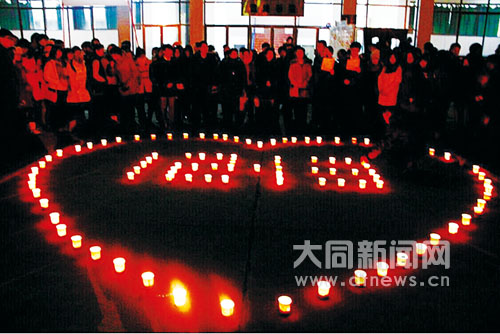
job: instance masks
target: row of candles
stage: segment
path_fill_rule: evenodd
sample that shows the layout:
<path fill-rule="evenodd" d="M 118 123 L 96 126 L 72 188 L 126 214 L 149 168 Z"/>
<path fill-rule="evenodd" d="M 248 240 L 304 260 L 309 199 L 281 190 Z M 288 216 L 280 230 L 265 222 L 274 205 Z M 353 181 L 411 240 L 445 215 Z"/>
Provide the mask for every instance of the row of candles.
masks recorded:
<path fill-rule="evenodd" d="M 320 136 L 316 136 L 314 139 L 308 136 L 304 136 L 304 141 L 306 144 L 310 144 L 314 142 L 318 144 L 322 144 L 324 139 Z M 286 144 L 290 141 L 290 142 L 294 144 L 298 143 L 298 138 L 293 136 L 289 141 L 288 137 L 281 137 L 281 143 Z M 274 138 L 270 138 L 269 142 L 271 146 L 276 146 L 278 143 L 278 139 Z M 336 146 L 342 144 L 340 137 L 335 137 L 333 142 Z M 370 138 L 363 138 L 363 145 L 370 146 Z M 358 144 L 358 140 L 355 136 L 351 138 L 351 143 L 355 145 Z M 257 141 L 256 144 L 258 148 L 262 148 L 265 142 L 261 141 Z M 245 144 L 252 145 L 252 139 L 246 137 Z M 228 141 L 229 139 L 228 134 L 223 134 L 222 137 L 223 141 Z M 232 140 L 236 143 L 240 142 L 239 136 L 234 136 Z M 206 137 L 205 133 L 200 133 L 199 136 L 200 139 L 204 140 Z M 219 134 L 213 134 L 213 140 L 219 140 Z M 188 139 L 189 135 L 185 132 L 183 135 L 183 139 Z"/>
<path fill-rule="evenodd" d="M 314 139 L 308 136 L 304 136 L 304 141 L 306 144 L 310 144 L 315 141 L 318 144 L 322 144 L 324 139 L 320 136 L 318 136 Z M 288 137 L 281 137 L 281 143 L 286 144 L 290 141 L 290 142 L 294 144 L 298 142 L 298 137 L 292 136 L 289 141 Z M 269 142 L 271 146 L 276 146 L 278 143 L 278 139 L 274 138 L 270 138 Z M 337 145 L 342 144 L 340 137 L 334 137 L 333 143 Z M 363 145 L 370 145 L 370 138 L 363 138 Z M 355 144 L 359 143 L 357 137 L 351 137 L 351 143 Z M 252 139 L 246 137 L 245 142 L 248 146 L 252 144 Z M 234 136 L 232 140 L 236 143 L 240 142 L 240 136 Z M 265 142 L 262 141 L 257 141 L 257 147 L 262 148 Z M 223 141 L 228 141 L 230 137 L 226 134 L 223 134 L 222 137 Z M 203 140 L 206 139 L 205 133 L 199 133 L 199 138 Z M 219 134 L 215 133 L 211 136 L 215 140 L 219 140 Z M 183 138 L 188 140 L 189 134 L 187 133 L 183 133 Z M 167 134 L 168 139 L 172 139 L 172 134 Z"/>
<path fill-rule="evenodd" d="M 443 156 L 444 160 L 449 162 L 452 161 L 452 153 L 450 152 L 444 152 Z M 429 156 L 434 157 L 436 156 L 436 152 L 435 148 L 429 148 L 428 151 Z"/>
<path fill-rule="evenodd" d="M 314 142 L 318 144 L 322 144 L 324 139 L 320 136 L 318 136 L 313 140 L 311 137 L 305 136 L 303 141 L 307 144 Z M 80 144 L 74 144 L 74 151 L 78 153 L 82 152 L 83 146 Z M 269 141 L 271 146 L 276 146 L 279 141 L 275 138 L 271 138 Z M 335 137 L 333 143 L 337 146 L 342 144 L 340 137 Z M 56 149 L 56 157 L 63 157 L 63 149 Z M 86 146 L 88 150 L 92 150 L 94 147 L 94 142 L 87 142 Z M 369 146 L 371 143 L 370 139 L 365 137 L 363 141 L 364 146 Z M 105 147 L 108 146 L 108 139 L 101 139 L 101 146 Z M 141 136 L 137 134 L 133 136 L 135 142 L 141 142 Z M 358 144 L 358 140 L 355 136 L 351 138 L 351 143 L 355 145 Z M 299 138 L 291 136 L 290 143 L 297 143 Z M 117 136 L 114 141 L 117 143 L 122 143 L 123 141 L 122 137 Z M 223 141 L 229 141 L 229 134 L 223 134 L 222 137 Z M 233 136 L 233 142 L 238 143 L 240 142 L 240 136 Z M 262 141 L 257 141 L 257 148 L 263 148 L 264 142 Z M 245 142 L 248 146 L 252 144 L 252 139 L 246 137 Z M 280 141 L 286 145 L 289 141 L 287 137 L 283 137 Z M 151 141 L 155 141 L 157 138 L 157 134 L 150 134 Z M 167 137 L 170 141 L 174 138 L 172 133 L 167 133 Z M 183 139 L 189 139 L 189 133 L 183 133 Z M 215 140 L 219 140 L 219 135 L 214 132 L 213 139 Z M 205 133 L 200 133 L 199 135 L 200 139 L 205 139 Z"/>
<path fill-rule="evenodd" d="M 474 209 L 474 213 L 478 215 L 482 214 L 487 202 L 492 196 L 493 187 L 491 179 L 486 178 L 486 172 L 482 171 L 480 165 L 473 165 L 472 171 L 477 177 L 478 181 L 483 181 L 484 191 L 482 198 L 477 199 L 477 203 Z M 428 244 L 432 246 L 439 245 L 441 239 L 441 235 L 437 233 L 430 233 L 428 242 L 419 242 L 415 244 L 415 251 L 418 256 L 422 256 L 427 252 Z M 291 313 L 293 300 L 289 295 L 283 295 L 278 298 L 278 306 L 280 314 L 287 315 Z M 331 282 L 323 280 L 317 283 L 317 294 L 320 299 L 324 299 L 329 297 L 331 288 Z M 354 284 L 358 287 L 362 287 L 366 285 L 368 275 L 366 271 L 358 269 L 354 271 Z M 384 277 L 388 275 L 389 265 L 386 261 L 380 261 L 376 263 L 377 276 Z M 396 253 L 396 267 L 406 267 L 409 256 L 403 252 Z M 448 233 L 455 236 L 459 231 L 460 225 L 455 222 L 448 222 Z M 462 213 L 461 225 L 466 227 L 471 224 L 472 216 L 466 213 Z M 451 158 L 451 154 L 445 154 L 444 159 L 450 162 Z M 313 163 L 317 163 L 317 157 L 310 157 Z M 431 156 L 434 156 L 436 150 L 432 149 L 432 153 Z"/>
<path fill-rule="evenodd" d="M 474 206 L 474 213 L 478 214 L 482 214 L 485 208 L 486 202 L 492 198 L 492 193 L 493 189 L 492 180 L 486 177 L 486 172 L 482 170 L 479 165 L 472 165 L 472 173 L 477 176 L 477 180 L 483 182 L 484 189 L 482 198 L 477 200 L 477 205 Z M 451 152 L 444 152 L 443 156 L 444 160 L 448 161 L 452 161 L 452 156 Z M 429 148 L 429 156 L 434 157 L 436 156 L 436 150 L 433 148 Z"/>
<path fill-rule="evenodd" d="M 126 172 L 127 178 L 128 180 L 132 181 L 135 179 L 136 175 L 140 175 L 141 174 L 141 170 L 145 170 L 148 166 L 153 164 L 153 162 L 158 160 L 159 156 L 158 152 L 153 152 L 149 155 L 145 156 L 143 160 L 140 160 L 138 165 L 135 165 L 132 167 L 133 171 L 128 171 Z"/>
<path fill-rule="evenodd" d="M 281 187 L 284 183 L 283 167 L 281 163 L 281 156 L 277 155 L 274 157 L 274 161 L 276 180 L 276 184 Z M 165 175 L 166 180 L 169 182 L 173 181 L 178 171 L 182 166 L 182 162 L 175 162 L 170 168 L 168 172 Z M 233 153 L 230 156 L 230 160 L 227 166 L 227 172 L 233 172 L 238 158 L 237 154 Z M 229 174 L 221 174 L 221 180 L 224 185 L 229 183 Z M 206 183 L 211 183 L 213 178 L 212 174 L 204 174 L 204 179 Z M 199 170 L 199 163 L 192 161 L 191 166 L 192 171 L 195 172 Z M 255 173 L 261 173 L 261 165 L 256 163 L 252 166 Z M 184 175 L 186 182 L 193 182 L 193 174 L 188 173 Z M 212 162 L 211 165 L 211 169 L 216 172 L 219 168 L 219 163 Z M 199 160 L 204 161 L 206 158 L 206 153 L 200 152 L 198 155 Z M 223 153 L 216 153 L 216 157 L 218 161 L 223 160 Z M 188 160 L 192 160 L 192 153 L 186 151 L 185 155 Z"/>
<path fill-rule="evenodd" d="M 493 187 L 492 180 L 486 177 L 486 173 L 477 165 L 473 165 L 472 171 L 477 177 L 478 181 L 482 181 L 484 186 L 483 198 L 477 199 L 477 204 L 474 208 L 475 214 L 482 214 L 487 202 L 492 196 Z M 30 168 L 28 184 L 33 193 L 33 198 L 40 198 L 41 190 L 36 187 L 36 179 L 40 169 L 44 169 L 52 160 L 52 155 L 46 155 L 44 160 L 40 160 L 37 165 Z M 49 216 L 51 223 L 55 225 L 58 237 L 63 237 L 67 236 L 67 226 L 61 223 L 61 215 L 57 212 L 51 212 Z M 442 237 L 437 233 L 430 233 L 428 243 L 416 243 L 415 252 L 422 257 L 427 250 L 427 244 L 438 245 Z M 291 296 L 283 295 L 278 298 L 278 307 L 281 314 L 287 315 L 291 313 L 292 300 Z M 181 287 L 177 287 L 172 292 L 175 306 L 184 306 L 187 299 L 187 290 Z M 329 297 L 331 285 L 328 281 L 319 281 L 317 285 L 317 293 L 319 298 L 324 299 Z M 230 299 L 224 299 L 220 301 L 221 313 L 225 316 L 231 316 L 234 312 L 235 303 Z M 354 279 L 355 285 L 361 287 L 366 285 L 367 273 L 363 270 L 359 269 L 354 271 Z M 274 160 L 276 171 L 276 180 L 278 185 L 283 184 L 283 175 L 281 163 L 281 157 L 277 155 Z M 116 273 L 124 273 L 126 260 L 122 257 L 113 258 L 113 265 Z M 381 261 L 376 263 L 377 275 L 381 277 L 387 276 L 389 268 L 388 262 Z M 150 271 L 141 274 L 144 287 L 153 287 L 155 274 Z M 89 248 L 91 259 L 97 261 L 101 259 L 101 246 L 94 245 Z M 397 254 L 396 266 L 401 267 L 407 266 L 408 255 L 402 252 Z M 71 240 L 73 248 L 78 249 L 82 247 L 82 235 L 72 235 Z M 145 168 L 154 160 L 158 160 L 158 154 L 154 152 L 145 158 L 145 164 L 141 164 L 141 168 Z M 460 225 L 454 222 L 449 222 L 448 231 L 451 236 L 458 233 Z M 464 227 L 471 224 L 472 215 L 463 213 L 461 222 Z M 169 171 L 175 175 L 177 170 L 182 167 L 182 163 L 176 161 Z M 42 209 L 49 209 L 49 199 L 41 198 L 39 202 Z M 230 164 L 234 166 L 237 159 L 237 154 L 231 154 Z M 369 170 L 370 175 L 376 175 L 367 163 L 362 163 L 365 168 Z M 254 172 L 260 172 L 260 164 L 254 164 Z M 199 160 L 205 160 L 205 153 L 198 153 Z M 55 155 L 62 158 L 62 150 L 57 150 Z M 335 165 L 335 157 L 330 157 L 329 162 Z M 217 159 L 222 161 L 222 153 L 217 153 Z M 313 156 L 310 162 L 317 163 L 317 157 Z M 346 164 L 350 165 L 353 161 L 346 157 Z M 186 153 L 186 158 L 191 159 L 191 153 Z M 192 169 L 197 170 L 199 166 L 193 164 Z M 88 149 L 92 149 L 92 145 L 87 145 Z M 450 161 L 451 157 L 445 158 Z M 100 143 L 105 147 L 105 143 Z"/>
<path fill-rule="evenodd" d="M 415 251 L 417 255 L 422 256 L 426 253 L 429 244 L 434 246 L 439 244 L 441 237 L 438 233 L 431 233 L 429 236 L 429 241 L 425 243 L 423 242 L 415 244 Z M 316 283 L 317 289 L 317 295 L 319 299 L 325 299 L 329 298 L 332 285 L 329 281 L 321 280 Z M 278 298 L 278 304 L 279 312 L 284 315 L 287 315 L 291 313 L 292 299 L 289 295 L 283 295 Z M 354 270 L 354 286 L 359 287 L 364 287 L 367 283 L 368 275 L 366 271 L 361 269 Z M 377 276 L 384 277 L 388 275 L 390 265 L 384 261 L 377 261 L 376 266 Z M 408 264 L 409 255 L 404 252 L 398 252 L 396 255 L 396 267 L 405 268 Z M 454 234 L 458 233 L 459 225 L 453 222 L 449 222 L 449 233 Z M 462 224 L 465 226 L 470 225 L 471 220 L 471 216 L 467 214 L 462 214 Z"/>
<path fill-rule="evenodd" d="M 492 193 L 494 188 L 492 182 L 491 178 L 486 178 L 486 172 L 481 170 L 481 167 L 478 165 L 473 165 L 472 170 L 473 174 L 477 176 L 477 181 L 482 182 L 483 188 L 483 197 L 477 199 L 477 203 L 474 207 L 474 213 L 478 214 L 478 215 L 482 214 L 486 206 L 487 201 L 491 200 L 493 195 Z"/>
<path fill-rule="evenodd" d="M 274 159 L 276 182 L 278 186 L 284 185 L 284 177 L 281 156 L 275 154 Z M 370 164 L 361 161 L 362 166 L 367 169 L 369 174 L 373 179 L 379 189 L 383 188 L 384 182 L 374 168 L 370 168 Z M 173 181 L 179 170 L 183 167 L 182 162 L 177 161 L 173 164 L 165 175 L 166 180 L 169 182 Z M 237 154 L 233 153 L 227 167 L 227 172 L 233 172 L 237 159 Z M 199 162 L 191 162 L 191 169 L 194 173 L 199 170 Z M 216 171 L 219 170 L 220 163 L 215 162 L 210 163 L 212 171 Z M 367 181 L 363 179 L 359 180 L 359 189 L 365 189 L 366 187 Z M 193 174 L 188 173 L 184 175 L 186 182 L 193 182 Z M 254 172 L 261 173 L 261 165 L 257 163 L 253 165 Z M 229 175 L 223 174 L 221 177 L 222 182 L 226 184 L 229 183 Z M 205 182 L 210 183 L 212 182 L 212 174 L 204 174 Z M 197 156 L 200 161 L 206 161 L 206 153 L 201 152 Z M 338 187 L 345 187 L 345 179 L 339 177 L 338 182 Z M 319 182 L 320 186 L 326 186 L 326 178 L 319 177 Z M 187 151 L 185 154 L 186 159 L 191 160 L 193 156 L 193 154 Z M 216 153 L 216 157 L 218 161 L 223 160 L 223 153 Z M 318 174 L 319 168 L 313 165 L 312 170 L 312 174 Z M 359 170 L 353 167 L 352 171 L 352 175 L 356 176 L 359 175 Z M 351 165 L 353 158 L 347 157 L 345 158 L 346 164 Z M 336 175 L 336 168 L 329 168 L 330 175 Z M 329 157 L 330 164 L 335 164 L 337 158 L 333 157 Z M 135 166 L 134 169 L 137 175 L 140 170 L 140 166 Z M 132 172 L 128 172 L 129 176 L 129 180 L 133 180 L 134 176 Z M 311 158 L 314 164 L 318 162 L 317 157 L 313 156 Z M 146 166 L 146 161 L 142 162 Z"/>
<path fill-rule="evenodd" d="M 30 187 L 33 191 L 33 196 L 37 199 L 40 195 L 40 189 L 32 186 L 36 186 L 36 180 L 39 173 L 39 168 L 44 169 L 48 162 L 52 162 L 52 155 L 47 155 L 44 160 L 39 160 L 39 167 L 31 167 L 31 173 L 28 174 L 29 178 L 28 182 Z M 68 229 L 67 225 L 61 222 L 61 216 L 59 212 L 51 212 L 49 215 L 50 222 L 55 226 L 57 235 L 62 238 L 68 236 Z M 171 295 L 175 306 L 182 307 L 188 302 L 188 292 L 184 287 L 178 286 L 172 289 Z M 221 314 L 226 317 L 230 317 L 234 314 L 235 302 L 229 298 L 225 298 L 220 301 Z M 124 257 L 115 257 L 112 261 L 115 272 L 119 274 L 125 272 L 126 265 L 126 261 Z M 150 271 L 146 271 L 141 274 L 141 276 L 144 287 L 150 288 L 154 286 L 154 273 Z M 89 247 L 90 257 L 93 261 L 99 261 L 102 257 L 102 246 L 94 245 Z M 83 242 L 83 236 L 76 234 L 70 237 L 71 242 L 73 249 L 81 249 Z M 49 208 L 49 199 L 43 198 L 38 201 L 42 209 L 45 210 Z M 155 160 L 158 158 L 156 154 L 150 157 Z M 147 161 L 150 165 L 152 162 Z"/>
<path fill-rule="evenodd" d="M 178 161 L 171 165 L 165 176 L 166 181 L 170 182 L 174 180 L 178 172 L 183 166 L 182 162 Z M 237 153 L 231 153 L 229 163 L 226 164 L 228 173 L 234 172 L 238 157 Z M 216 158 L 219 163 L 215 162 L 210 163 L 212 171 L 218 171 L 224 157 L 223 153 L 216 153 Z M 206 183 L 212 183 L 213 179 L 213 175 L 209 173 L 204 174 L 204 179 Z M 193 182 L 193 173 L 185 173 L 184 176 L 185 181 L 191 183 Z M 221 174 L 221 180 L 223 184 L 229 184 L 229 174 Z M 197 172 L 199 169 L 199 162 L 191 162 L 191 168 L 192 172 Z M 197 154 L 199 161 L 205 161 L 207 157 L 207 153 L 201 152 Z M 192 152 L 186 152 L 185 155 L 186 159 L 192 160 L 193 156 Z"/>
<path fill-rule="evenodd" d="M 281 156 L 277 155 L 275 155 L 274 158 L 275 173 L 276 179 L 276 185 L 279 186 L 283 186 L 284 182 L 283 166 L 282 165 Z M 258 171 L 260 172 L 260 166 L 256 166 L 258 167 Z M 255 170 L 255 165 L 254 168 Z"/>
<path fill-rule="evenodd" d="M 179 307 L 184 306 L 187 302 L 187 290 L 182 287 L 177 287 L 172 290 L 171 296 L 172 295 L 174 304 Z M 49 216 L 53 224 L 57 224 L 56 227 L 58 236 L 63 237 L 67 235 L 67 228 L 65 224 L 59 224 L 60 216 L 58 212 L 52 212 Z M 234 312 L 234 302 L 230 299 L 223 299 L 220 304 L 222 316 L 231 316 Z M 126 259 L 122 257 L 115 257 L 112 261 L 115 272 L 119 274 L 125 272 L 126 266 Z M 144 287 L 150 288 L 154 286 L 154 280 L 155 276 L 153 272 L 149 271 L 141 273 L 141 276 Z M 90 256 L 93 261 L 97 261 L 101 259 L 102 255 L 102 247 L 95 245 L 90 247 L 89 246 Z M 71 237 L 72 247 L 76 249 L 82 248 L 82 235 L 73 235 Z"/>
<path fill-rule="evenodd" d="M 324 143 L 323 137 L 319 136 L 312 138 L 308 136 L 304 136 L 304 143 L 309 144 L 313 143 L 320 144 Z M 294 144 L 299 142 L 298 137 L 293 136 L 289 138 L 287 137 L 281 137 L 281 143 L 286 144 L 290 142 Z M 229 141 L 230 139 L 228 134 L 223 134 L 220 137 L 218 133 L 213 133 L 212 136 L 213 140 L 219 140 L 221 137 L 223 141 Z M 269 142 L 271 146 L 276 146 L 279 141 L 277 138 L 270 138 Z M 367 146 L 371 145 L 370 138 L 364 137 L 362 141 L 363 145 Z M 338 145 L 342 144 L 341 138 L 337 136 L 333 139 L 333 144 Z M 358 137 L 351 137 L 350 142 L 354 145 L 358 144 Z M 232 141 L 235 143 L 240 143 L 240 136 L 233 136 Z M 208 136 L 204 133 L 199 133 L 198 137 L 202 140 L 205 140 Z M 264 141 L 257 141 L 256 144 L 258 148 L 263 148 L 264 144 Z M 182 134 L 182 138 L 186 140 L 190 138 L 189 133 L 185 132 Z M 134 141 L 138 142 L 141 141 L 140 135 L 136 134 L 134 137 Z M 248 145 L 252 145 L 252 139 L 246 138 L 244 142 Z M 157 134 L 150 134 L 151 141 L 155 141 L 157 138 Z M 167 133 L 167 140 L 173 140 L 173 133 Z"/>
<path fill-rule="evenodd" d="M 383 189 L 384 183 L 380 176 L 374 168 L 368 163 L 364 161 L 361 161 L 361 165 L 368 171 L 369 176 L 371 176 L 378 189 Z M 311 168 L 311 173 L 316 176 L 319 172 L 319 167 L 314 164 L 318 163 L 318 156 L 311 156 L 311 162 L 313 165 Z M 341 188 L 346 186 L 346 180 L 343 178 L 337 178 L 337 186 Z M 360 189 L 366 189 L 367 181 L 366 179 L 359 179 L 358 185 Z M 319 186 L 322 187 L 326 186 L 326 177 L 319 177 L 318 180 Z M 352 168 L 350 173 L 354 176 L 358 176 L 360 172 L 358 168 Z M 346 165 L 352 165 L 353 161 L 351 157 L 345 157 L 344 161 Z M 337 169 L 333 167 L 329 167 L 329 175 L 337 175 Z M 329 158 L 329 162 L 332 166 L 336 164 L 336 157 L 330 156 Z"/>
<path fill-rule="evenodd" d="M 29 175 L 28 185 L 30 190 L 37 189 L 34 193 L 39 193 L 40 191 L 36 186 L 36 175 L 38 175 L 40 169 L 45 169 L 48 163 L 53 162 L 53 156 L 49 154 L 46 154 L 43 159 L 39 160 L 37 166 L 31 167 L 31 172 Z M 55 149 L 55 156 L 58 158 L 62 158 L 64 153 L 64 149 Z M 74 152 L 78 153 L 82 152 L 82 145 L 78 144 L 74 144 Z M 93 142 L 87 142 L 86 146 L 88 150 L 93 150 L 94 146 Z M 108 144 L 107 139 L 101 139 L 101 145 L 105 148 Z M 122 137 L 116 137 L 115 139 L 117 143 L 122 143 Z M 159 155 L 156 153 L 152 153 L 154 154 Z"/>
<path fill-rule="evenodd" d="M 45 168 L 47 163 L 52 161 L 53 158 L 52 155 L 45 155 L 44 159 L 39 160 L 38 162 L 39 168 Z M 79 153 L 83 152 L 83 146 L 80 144 L 75 144 L 74 147 L 74 152 Z M 55 156 L 59 158 L 63 158 L 64 150 L 62 149 L 56 149 L 55 152 Z M 94 149 L 94 143 L 89 141 L 85 145 L 89 151 Z M 108 145 L 108 140 L 106 139 L 101 139 L 100 143 L 102 147 L 107 147 Z M 116 143 L 122 143 L 123 141 L 121 137 L 116 137 L 115 139 Z"/>

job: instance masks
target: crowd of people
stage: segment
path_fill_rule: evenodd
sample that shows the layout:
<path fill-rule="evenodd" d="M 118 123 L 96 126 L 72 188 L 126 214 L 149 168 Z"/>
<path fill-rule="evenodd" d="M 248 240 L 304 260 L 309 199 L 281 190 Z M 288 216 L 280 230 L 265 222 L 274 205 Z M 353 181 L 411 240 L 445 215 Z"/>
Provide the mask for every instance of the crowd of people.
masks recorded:
<path fill-rule="evenodd" d="M 499 142 L 500 46 L 493 55 L 483 57 L 481 44 L 471 44 L 467 57 L 460 56 L 461 46 L 454 42 L 448 50 L 438 50 L 429 42 L 421 50 L 406 42 L 394 49 L 382 43 L 368 46 L 363 54 L 361 44 L 353 41 L 348 50 L 334 50 L 324 41 L 317 41 L 314 59 L 308 59 L 304 49 L 290 37 L 275 51 L 268 42 L 261 45 L 261 52 L 245 48 L 235 49 L 224 45 L 224 54 L 220 55 L 204 41 L 182 47 L 179 43 L 152 48 L 152 59 L 148 59 L 143 49 L 137 48 L 134 54 L 128 41 L 105 47 L 96 39 L 68 49 L 61 40 L 53 40 L 42 34 L 32 34 L 31 40 L 19 39 L 6 29 L 0 29 L 1 90 L 3 107 L 1 118 L 3 134 L 15 136 L 25 131 L 33 133 L 52 132 L 58 135 L 69 134 L 75 137 L 98 138 L 108 135 L 142 133 L 164 133 L 172 130 L 241 133 L 263 136 L 272 135 L 328 134 L 343 135 L 368 135 L 383 145 L 390 146 L 399 141 L 404 141 L 406 151 L 418 150 L 427 142 L 439 139 L 443 135 L 450 120 L 473 143 L 488 141 Z"/>

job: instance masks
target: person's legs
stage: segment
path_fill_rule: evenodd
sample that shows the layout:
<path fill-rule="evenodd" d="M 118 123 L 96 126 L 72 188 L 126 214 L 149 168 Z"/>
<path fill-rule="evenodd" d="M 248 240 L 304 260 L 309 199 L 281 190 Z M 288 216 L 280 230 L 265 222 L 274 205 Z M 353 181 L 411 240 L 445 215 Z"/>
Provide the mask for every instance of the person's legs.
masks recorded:
<path fill-rule="evenodd" d="M 67 98 L 68 92 L 66 91 L 58 91 L 57 94 L 57 99 L 55 108 L 56 110 L 56 120 L 57 124 L 55 130 L 66 130 L 69 122 L 71 111 L 67 109 Z"/>
<path fill-rule="evenodd" d="M 282 100 L 281 114 L 282 112 L 285 130 L 286 135 L 290 135 L 294 132 L 293 125 L 294 101 L 295 99 L 290 98 L 286 98 Z"/>
<path fill-rule="evenodd" d="M 167 112 L 168 98 L 164 96 L 161 96 L 159 100 L 159 107 L 157 115 L 158 122 L 160 123 L 160 127 L 167 128 L 168 124 Z"/>
<path fill-rule="evenodd" d="M 199 97 L 193 97 L 191 113 L 190 114 L 190 120 L 193 132 L 197 132 L 199 130 L 201 123 L 201 116 L 203 112 L 203 106 L 205 105 L 205 101 L 207 101 L 201 96 Z"/>
<path fill-rule="evenodd" d="M 218 111 L 219 103 L 215 97 L 213 96 L 207 96 L 206 103 L 207 104 L 203 107 L 203 123 L 207 128 L 212 129 L 214 130 L 218 125 Z"/>
<path fill-rule="evenodd" d="M 307 123 L 307 111 L 308 101 L 305 99 L 300 98 L 302 99 L 297 99 L 294 110 L 295 122 L 295 131 L 300 134 L 304 134 L 306 133 Z"/>
<path fill-rule="evenodd" d="M 233 115 L 234 111 L 233 111 L 235 103 L 232 101 L 231 97 L 224 97 L 222 101 L 223 122 L 223 128 L 227 130 L 231 130 L 233 125 Z"/>
<path fill-rule="evenodd" d="M 184 119 L 187 114 L 188 116 L 187 107 L 187 97 L 185 93 L 184 92 L 180 92 L 175 101 L 175 125 L 177 129 L 182 129 L 184 125 Z"/>
<path fill-rule="evenodd" d="M 137 110 L 138 117 L 140 126 L 143 131 L 147 131 L 149 129 L 147 115 L 146 117 L 145 102 L 145 95 L 143 94 L 137 94 L 136 97 L 136 101 L 135 105 Z"/>
<path fill-rule="evenodd" d="M 134 109 L 135 99 L 135 95 L 123 95 L 121 98 L 120 118 L 120 122 L 121 128 L 124 133 L 129 134 L 133 132 L 133 128 L 135 108 Z"/>
<path fill-rule="evenodd" d="M 171 97 L 167 97 L 166 101 L 168 109 L 166 113 L 166 118 L 168 127 L 171 128 L 175 127 L 175 100 L 176 98 L 172 96 Z"/>

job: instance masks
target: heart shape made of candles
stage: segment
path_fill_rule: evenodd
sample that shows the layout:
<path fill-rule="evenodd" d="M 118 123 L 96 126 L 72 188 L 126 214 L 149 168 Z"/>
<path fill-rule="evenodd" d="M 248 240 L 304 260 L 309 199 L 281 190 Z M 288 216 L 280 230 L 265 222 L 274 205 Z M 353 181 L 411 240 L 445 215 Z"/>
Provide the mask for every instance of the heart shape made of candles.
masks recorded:
<path fill-rule="evenodd" d="M 373 177 L 379 171 L 366 160 L 360 159 L 372 145 L 344 144 L 290 139 L 262 144 L 247 140 L 238 142 L 215 139 L 167 139 L 146 141 L 135 138 L 134 142 L 69 147 L 53 155 L 53 160 L 42 159 L 47 165 L 37 171 L 36 183 L 42 197 L 49 200 L 49 208 L 34 210 L 45 218 L 38 224 L 49 242 L 60 245 L 63 252 L 74 257 L 120 302 L 135 309 L 154 331 L 231 331 L 244 328 L 255 319 L 265 318 L 278 326 L 283 321 L 294 321 L 313 311 L 341 303 L 340 287 L 332 287 L 332 298 L 316 299 L 315 287 L 290 287 L 290 281 L 278 285 L 275 278 L 284 272 L 291 274 L 311 273 L 311 265 L 292 271 L 292 265 L 297 256 L 291 245 L 303 245 L 306 238 L 320 245 L 331 239 L 369 240 L 374 231 L 382 231 L 376 238 L 394 239 L 398 227 L 409 237 L 422 241 L 421 227 L 410 223 L 441 218 L 430 217 L 426 210 L 453 193 L 414 202 L 411 191 L 385 181 L 380 189 Z M 302 306 L 302 312 L 293 312 L 291 317 L 275 319 L 269 311 L 284 290 L 292 290 Z M 428 224 L 432 231 L 453 243 L 466 242 L 476 225 L 460 226 L 459 232 L 452 235 L 441 222 Z M 453 203 L 439 214 L 457 220 L 464 208 L 464 195 L 448 200 Z M 376 288 L 361 289 L 350 286 L 345 289 L 352 295 L 366 294 Z M 48 213 L 60 212 L 57 234 Z M 265 304 L 251 307 L 244 290 L 258 295 L 251 300 Z M 412 274 L 416 269 L 390 269 L 393 273 L 404 275 Z M 80 235 L 81 248 L 72 248 L 74 235 Z M 408 212 L 399 208 L 407 200 L 414 208 Z M 455 159 L 447 155 L 438 159 L 450 165 Z M 481 188 L 477 176 L 471 170 L 477 190 Z M 99 256 L 89 252 L 91 246 L 98 246 Z M 366 270 L 367 275 L 377 275 L 377 268 Z M 437 193 L 431 188 L 423 193 L 428 195 Z M 341 279 L 347 280 L 353 275 L 351 271 Z M 170 170 L 174 176 L 169 180 L 166 175 Z M 467 182 L 459 189 L 470 189 Z M 30 190 L 25 197 L 33 201 Z M 50 178 L 49 170 L 58 176 Z M 305 305 L 314 306 L 306 312 Z M 342 187 L 338 179 L 345 179 Z M 22 191 L 27 191 L 23 180 Z M 424 184 L 420 192 L 430 185 Z"/>

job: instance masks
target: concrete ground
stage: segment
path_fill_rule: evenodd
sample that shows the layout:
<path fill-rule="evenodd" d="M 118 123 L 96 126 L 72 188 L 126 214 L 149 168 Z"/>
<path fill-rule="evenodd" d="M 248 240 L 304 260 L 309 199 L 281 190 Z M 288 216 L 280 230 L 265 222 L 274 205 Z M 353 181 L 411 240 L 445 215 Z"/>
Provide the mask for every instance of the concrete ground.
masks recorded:
<path fill-rule="evenodd" d="M 338 275 L 345 279 L 353 270 L 319 269 L 308 261 L 294 270 L 293 265 L 299 254 L 292 245 L 303 245 L 305 240 L 324 246 L 327 240 L 350 240 L 355 243 L 362 240 L 420 240 L 471 209 L 477 197 L 477 185 L 469 173 L 469 165 L 447 164 L 427 159 L 418 171 L 401 174 L 383 156 L 374 163 L 386 181 L 387 191 L 363 193 L 319 189 L 309 171 L 311 155 L 317 155 L 324 164 L 333 153 L 336 157 L 352 156 L 356 160 L 367 151 L 359 148 L 326 146 L 248 150 L 241 145 L 202 142 L 198 140 L 169 142 L 163 139 L 156 142 L 133 143 L 66 158 L 54 164 L 44 181 L 46 191 L 77 230 L 90 240 L 98 240 L 112 250 L 130 255 L 130 272 L 140 272 L 140 259 L 165 264 L 166 276 L 176 267 L 198 285 L 193 288 L 193 310 L 182 317 L 167 306 L 156 304 L 162 293 L 158 289 L 151 295 L 143 294 L 139 279 L 126 282 L 106 281 L 110 261 L 97 265 L 89 261 L 86 254 L 71 253 L 59 239 L 54 238 L 45 214 L 39 210 L 26 192 L 27 169 L 21 169 L 3 178 L 0 185 L 2 248 L 0 284 L 1 303 L 7 320 L 2 323 L 2 332 L 216 331 L 357 332 L 481 332 L 496 331 L 496 302 L 500 296 L 497 284 L 500 277 L 500 254 L 497 198 L 490 200 L 486 214 L 475 220 L 468 240 L 452 243 L 450 268 L 437 267 L 413 272 L 420 282 L 431 276 L 449 276 L 449 287 L 395 287 L 374 290 L 337 287 L 329 300 L 321 301 L 311 294 L 311 288 L 297 287 L 296 275 Z M 175 160 L 183 160 L 184 152 L 237 153 L 239 158 L 233 184 L 229 190 L 220 185 L 207 187 L 201 180 L 190 188 L 181 182 L 165 184 L 163 174 Z M 233 292 L 238 302 L 237 321 L 225 327 L 224 320 L 200 316 L 213 311 L 207 306 L 199 306 L 197 296 L 207 304 L 211 303 L 208 290 L 216 290 L 221 285 Z M 160 152 L 161 160 L 133 184 L 126 183 L 124 172 L 152 150 Z M 273 156 L 282 155 L 286 186 L 284 191 L 275 187 L 273 181 Z M 295 299 L 290 317 L 279 316 L 275 299 L 281 294 L 289 294 Z M 252 164 L 262 163 L 263 173 L 257 177 L 252 171 Z M 157 311 L 145 311 L 147 304 L 158 306 Z M 324 253 L 317 251 L 318 258 L 324 262 Z"/>

